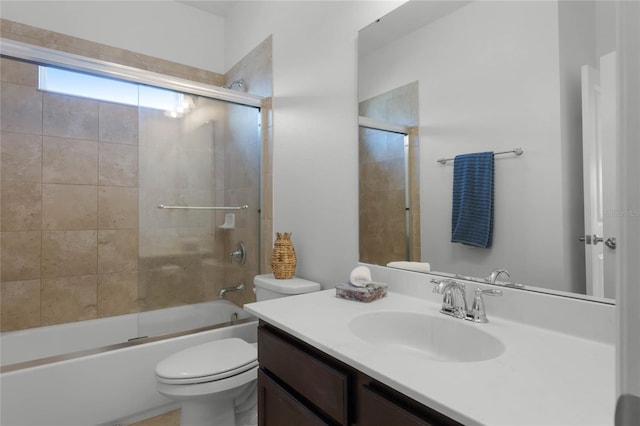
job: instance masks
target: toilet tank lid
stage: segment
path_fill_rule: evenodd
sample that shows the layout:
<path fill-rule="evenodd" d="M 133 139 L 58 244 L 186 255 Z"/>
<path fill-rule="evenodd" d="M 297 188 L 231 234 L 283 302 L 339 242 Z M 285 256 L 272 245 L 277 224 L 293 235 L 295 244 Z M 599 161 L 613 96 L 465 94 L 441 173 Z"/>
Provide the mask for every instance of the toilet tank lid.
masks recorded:
<path fill-rule="evenodd" d="M 272 274 L 256 275 L 254 279 L 254 284 L 256 288 L 260 288 L 283 294 L 300 294 L 318 291 L 322 288 L 319 283 L 295 277 L 288 279 L 276 279 Z"/>

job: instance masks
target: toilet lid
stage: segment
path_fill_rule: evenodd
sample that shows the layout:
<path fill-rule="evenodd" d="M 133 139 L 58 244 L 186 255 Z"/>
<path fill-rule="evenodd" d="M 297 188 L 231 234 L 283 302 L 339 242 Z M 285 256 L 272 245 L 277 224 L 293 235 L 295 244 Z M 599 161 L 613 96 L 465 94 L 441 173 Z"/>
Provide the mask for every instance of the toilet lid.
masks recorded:
<path fill-rule="evenodd" d="M 229 338 L 198 345 L 173 354 L 156 365 L 156 374 L 160 382 L 182 384 L 219 380 L 239 374 L 257 366 L 257 352 L 254 346 L 239 338 Z"/>

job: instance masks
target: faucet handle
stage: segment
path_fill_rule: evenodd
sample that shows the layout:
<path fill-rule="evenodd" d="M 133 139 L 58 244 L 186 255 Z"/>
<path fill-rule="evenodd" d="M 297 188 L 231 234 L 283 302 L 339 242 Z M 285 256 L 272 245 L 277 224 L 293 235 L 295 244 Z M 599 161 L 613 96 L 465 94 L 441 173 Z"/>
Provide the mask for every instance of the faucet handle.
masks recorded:
<path fill-rule="evenodd" d="M 465 294 L 465 284 L 451 279 L 436 280 L 432 278 L 431 282 L 437 285 L 433 289 L 433 293 L 439 294 L 443 294 L 442 306 L 440 312 L 458 318 L 465 318 L 467 314 L 467 306 Z"/>
<path fill-rule="evenodd" d="M 476 287 L 474 300 L 471 309 L 467 315 L 466 319 L 471 321 L 480 323 L 484 323 L 488 322 L 486 315 L 486 311 L 484 301 L 482 296 L 485 295 L 496 296 L 500 296 L 503 294 L 502 291 L 493 289 L 485 290 Z"/>
<path fill-rule="evenodd" d="M 446 286 L 445 280 L 431 279 L 430 282 L 436 286 L 432 289 L 433 293 L 442 294 L 444 293 L 444 289 Z"/>

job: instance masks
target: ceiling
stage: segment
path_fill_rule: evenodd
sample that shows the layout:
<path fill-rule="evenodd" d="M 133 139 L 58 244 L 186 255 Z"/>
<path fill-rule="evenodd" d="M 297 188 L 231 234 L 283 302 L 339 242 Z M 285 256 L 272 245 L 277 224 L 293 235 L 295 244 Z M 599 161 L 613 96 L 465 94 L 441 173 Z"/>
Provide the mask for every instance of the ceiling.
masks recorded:
<path fill-rule="evenodd" d="M 358 48 L 358 52 L 361 57 L 366 55 L 388 43 L 396 40 L 470 3 L 472 2 L 467 0 L 417 1 L 413 0 L 406 3 L 359 31 Z"/>
<path fill-rule="evenodd" d="M 184 4 L 190 6 L 208 13 L 213 14 L 225 18 L 228 14 L 231 9 L 238 0 L 234 1 L 203 0 L 175 0 L 176 2 Z"/>

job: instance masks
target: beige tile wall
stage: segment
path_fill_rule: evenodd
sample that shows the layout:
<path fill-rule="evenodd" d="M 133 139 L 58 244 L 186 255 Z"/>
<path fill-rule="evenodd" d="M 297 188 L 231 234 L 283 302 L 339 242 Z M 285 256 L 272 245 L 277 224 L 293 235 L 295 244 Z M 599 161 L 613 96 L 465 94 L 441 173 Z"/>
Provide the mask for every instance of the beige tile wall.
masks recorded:
<path fill-rule="evenodd" d="M 381 265 L 393 260 L 406 260 L 405 211 L 404 137 L 398 134 L 360 128 L 359 195 L 360 261 Z"/>
<path fill-rule="evenodd" d="M 223 143 L 220 119 L 225 113 L 225 103 L 198 97 L 193 97 L 198 108 L 180 118 L 167 117 L 161 110 L 141 109 L 139 137 L 140 149 L 139 195 L 140 199 L 140 237 L 138 286 L 141 310 L 146 310 L 212 300 L 214 295 L 205 293 L 205 266 L 214 260 L 214 252 L 221 253 L 212 237 L 211 211 L 205 211 L 157 209 L 158 204 L 196 206 L 214 205 L 214 193 L 213 168 L 215 145 Z"/>
<path fill-rule="evenodd" d="M 422 261 L 421 248 L 421 230 L 420 195 L 420 182 L 419 151 L 420 142 L 419 133 L 419 126 L 415 125 L 410 127 L 408 138 L 409 148 L 409 168 L 408 172 L 409 182 L 410 228 L 411 241 L 410 246 L 410 261 Z"/>
<path fill-rule="evenodd" d="M 123 294 L 104 291 L 116 277 L 137 272 L 137 162 L 137 108 L 37 91 L 37 66 L 3 58 L 0 62 L 2 115 L 0 136 L 2 172 L 0 183 L 2 205 L 0 227 L 2 232 L 1 255 L 2 272 L 1 329 L 5 331 L 95 318 L 136 310 L 136 297 L 131 289 Z M 127 282 L 134 289 L 135 283 Z"/>

